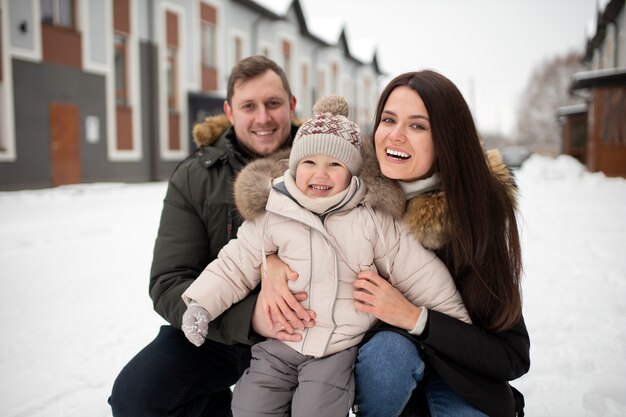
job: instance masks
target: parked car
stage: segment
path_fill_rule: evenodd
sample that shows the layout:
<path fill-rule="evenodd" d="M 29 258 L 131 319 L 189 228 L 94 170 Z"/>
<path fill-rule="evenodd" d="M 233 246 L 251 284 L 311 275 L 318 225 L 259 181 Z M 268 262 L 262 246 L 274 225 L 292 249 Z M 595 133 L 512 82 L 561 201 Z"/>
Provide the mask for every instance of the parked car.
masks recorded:
<path fill-rule="evenodd" d="M 524 146 L 509 146 L 501 149 L 500 151 L 502 155 L 504 163 L 510 168 L 515 169 L 520 168 L 525 160 L 529 158 L 531 154 L 530 150 Z"/>

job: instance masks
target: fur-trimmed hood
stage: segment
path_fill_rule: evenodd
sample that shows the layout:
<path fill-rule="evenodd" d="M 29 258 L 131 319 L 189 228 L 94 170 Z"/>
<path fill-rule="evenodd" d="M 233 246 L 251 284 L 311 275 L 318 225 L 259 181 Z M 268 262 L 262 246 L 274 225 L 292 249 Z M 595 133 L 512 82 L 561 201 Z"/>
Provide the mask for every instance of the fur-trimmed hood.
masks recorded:
<path fill-rule="evenodd" d="M 198 147 L 209 146 L 214 144 L 221 136 L 225 131 L 231 127 L 231 125 L 227 117 L 224 114 L 220 115 L 206 117 L 203 121 L 194 125 L 192 130 L 194 141 Z"/>
<path fill-rule="evenodd" d="M 271 180 L 283 175 L 288 166 L 289 150 L 287 149 L 270 156 L 249 163 L 240 173 L 236 179 L 234 187 L 235 203 L 240 213 L 244 219 L 250 220 L 264 214 L 271 187 Z M 404 193 L 395 181 L 385 178 L 380 171 L 372 146 L 366 142 L 363 147 L 363 164 L 360 177 L 367 188 L 367 193 L 363 201 L 374 209 L 389 213 L 396 219 L 402 219 L 405 206 Z"/>
<path fill-rule="evenodd" d="M 380 170 L 371 141 L 365 140 L 363 148 L 363 165 L 360 177 L 368 189 L 363 201 L 374 209 L 388 213 L 398 220 L 404 218 L 405 224 L 420 243 L 425 247 L 432 250 L 440 249 L 449 241 L 451 233 L 451 225 L 444 192 L 439 190 L 412 198 L 407 204 L 402 190 L 396 181 L 384 177 Z M 250 220 L 264 214 L 270 191 L 272 179 L 282 176 L 287 168 L 289 150 L 284 150 L 268 157 L 251 162 L 239 173 L 234 186 L 235 202 L 243 218 Z M 493 150 L 487 153 L 487 158 L 492 174 L 506 186 L 507 192 L 516 206 L 517 189 L 511 172 L 503 162 L 499 151 Z"/>

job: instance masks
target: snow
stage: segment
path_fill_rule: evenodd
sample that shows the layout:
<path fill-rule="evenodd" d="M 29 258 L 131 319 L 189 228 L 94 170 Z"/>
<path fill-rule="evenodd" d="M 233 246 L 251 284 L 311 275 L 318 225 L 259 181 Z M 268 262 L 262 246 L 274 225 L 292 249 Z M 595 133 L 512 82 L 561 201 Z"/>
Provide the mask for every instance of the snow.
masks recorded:
<path fill-rule="evenodd" d="M 34 191 L 0 192 L 0 277 L 3 289 L 0 295 L 0 324 L 4 332 L 0 346 L 0 415 L 7 417 L 102 417 L 111 415 L 106 401 L 115 377 L 126 362 L 155 336 L 163 320 L 154 313 L 147 292 L 151 253 L 158 224 L 166 183 L 127 184 L 110 183 L 70 186 Z M 622 315 L 626 310 L 626 180 L 587 173 L 575 159 L 563 156 L 553 159 L 534 155 L 516 173 L 520 188 L 520 222 L 524 253 L 525 276 L 523 282 L 525 315 L 532 340 L 532 364 L 530 373 L 513 383 L 525 396 L 527 416 L 626 416 L 626 326 Z"/>

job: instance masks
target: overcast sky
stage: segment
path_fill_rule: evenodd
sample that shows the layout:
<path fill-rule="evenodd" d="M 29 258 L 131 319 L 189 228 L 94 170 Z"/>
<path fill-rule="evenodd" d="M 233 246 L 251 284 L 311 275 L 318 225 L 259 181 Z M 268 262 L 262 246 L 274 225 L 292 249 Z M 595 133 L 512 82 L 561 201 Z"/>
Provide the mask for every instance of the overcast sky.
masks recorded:
<path fill-rule="evenodd" d="M 456 83 L 472 108 L 480 130 L 512 134 L 516 121 L 515 113 L 518 101 L 534 68 L 546 59 L 575 50 L 583 51 L 588 28 L 595 18 L 596 0 L 338 0 L 301 0 L 309 29 L 318 36 L 336 42 L 342 23 L 346 25 L 349 44 L 356 53 L 369 61 L 374 46 L 378 49 L 379 66 L 391 77 L 403 72 L 428 68 L 439 71 Z M 286 9 L 291 0 L 272 0 L 269 7 Z M 382 87 L 390 78 L 383 79 Z"/>

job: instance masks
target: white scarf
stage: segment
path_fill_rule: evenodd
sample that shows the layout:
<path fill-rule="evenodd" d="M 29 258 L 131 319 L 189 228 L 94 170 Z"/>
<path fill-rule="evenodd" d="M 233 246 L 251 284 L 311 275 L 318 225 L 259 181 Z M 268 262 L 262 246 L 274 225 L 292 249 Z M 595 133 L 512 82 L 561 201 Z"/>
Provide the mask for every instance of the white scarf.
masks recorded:
<path fill-rule="evenodd" d="M 433 175 L 427 178 L 423 179 L 416 180 L 411 182 L 407 182 L 398 180 L 399 185 L 400 185 L 404 192 L 405 200 L 409 200 L 416 196 L 432 191 L 441 189 L 440 188 L 441 181 L 438 173 L 434 173 Z"/>
<path fill-rule="evenodd" d="M 284 173 L 283 180 L 286 188 L 290 195 L 303 207 L 317 214 L 322 214 L 334 207 L 339 206 L 346 201 L 349 201 L 360 187 L 359 177 L 353 176 L 349 185 L 346 189 L 334 195 L 327 197 L 321 197 L 313 198 L 306 196 L 303 192 L 299 190 L 295 182 L 295 178 L 289 169 Z"/>

